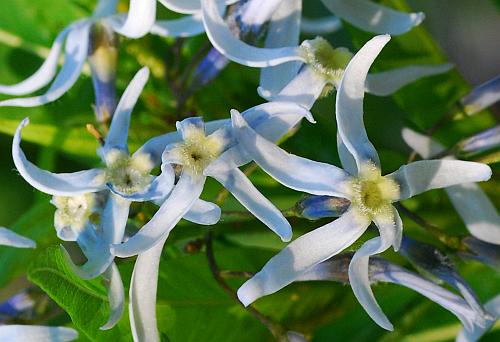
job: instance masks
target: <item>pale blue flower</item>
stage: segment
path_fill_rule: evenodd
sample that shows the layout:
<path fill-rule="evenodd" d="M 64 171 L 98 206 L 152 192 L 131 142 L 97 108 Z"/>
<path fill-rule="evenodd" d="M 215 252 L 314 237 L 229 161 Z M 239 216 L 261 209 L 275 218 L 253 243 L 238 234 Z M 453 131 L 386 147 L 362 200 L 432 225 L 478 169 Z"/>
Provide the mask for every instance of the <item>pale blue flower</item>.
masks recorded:
<path fill-rule="evenodd" d="M 265 295 L 275 292 L 292 282 L 308 269 L 340 252 L 357 240 L 373 221 L 380 231 L 380 236 L 367 241 L 355 254 L 349 268 L 350 283 L 357 298 L 372 318 L 382 327 L 391 330 L 392 325 L 379 307 L 369 286 L 368 275 L 368 261 L 370 256 L 381 253 L 393 245 L 395 250 L 399 249 L 402 235 L 402 221 L 392 203 L 409 198 L 431 189 L 442 188 L 457 184 L 488 180 L 491 176 L 491 169 L 486 165 L 478 163 L 450 160 L 419 161 L 406 165 L 386 176 L 382 176 L 378 154 L 367 136 L 363 123 L 363 101 L 366 76 L 373 61 L 389 40 L 390 36 L 377 36 L 368 42 L 351 60 L 339 85 L 336 103 L 336 115 L 339 139 L 339 154 L 345 171 L 335 166 L 310 160 L 289 154 L 254 131 L 237 112 L 232 111 L 233 133 L 244 150 L 261 168 L 287 187 L 315 195 L 325 195 L 346 198 L 352 203 L 349 209 L 335 221 L 312 231 L 296 239 L 266 264 L 263 269 L 241 287 L 238 291 L 239 298 L 246 305 Z"/>
<path fill-rule="evenodd" d="M 253 13 L 263 22 L 263 14 L 269 11 L 272 15 L 267 34 L 264 48 L 259 48 L 246 43 L 236 37 L 221 16 L 214 0 L 203 0 L 203 19 L 207 35 L 215 48 L 228 58 L 238 63 L 253 67 L 263 68 L 260 80 L 259 94 L 264 98 L 271 101 L 292 101 L 310 108 L 321 94 L 332 87 L 337 87 L 346 66 L 352 55 L 346 48 L 334 48 L 324 39 L 319 37 L 299 44 L 301 0 L 282 2 L 280 7 L 275 6 L 281 1 L 275 0 L 266 2 L 259 0 L 250 3 L 257 8 L 254 12 L 247 11 L 249 16 Z M 420 78 L 445 72 L 451 69 L 451 64 L 408 66 L 371 75 L 366 79 L 366 88 L 368 92 L 382 96 L 391 94 L 406 85 Z M 363 0 L 352 8 L 349 1 L 332 1 L 342 8 L 356 9 L 360 14 L 362 8 L 370 8 L 375 4 Z M 371 8 L 371 13 L 380 15 L 384 11 Z"/>
<path fill-rule="evenodd" d="M 488 243 L 500 245 L 500 216 L 495 206 L 482 189 L 477 184 L 471 183 L 449 187 L 445 190 L 457 212 L 460 216 L 471 234 L 475 237 Z M 406 128 L 402 132 L 402 136 L 406 143 L 424 159 L 430 158 L 445 151 L 445 147 L 436 141 L 426 136 Z"/>
<path fill-rule="evenodd" d="M 379 257 L 369 259 L 369 279 L 372 284 L 379 282 L 392 283 L 404 286 L 413 290 L 423 295 L 438 304 L 452 313 L 461 321 L 467 331 L 471 332 L 480 327 L 484 327 L 486 323 L 485 319 L 469 306 L 466 300 L 459 296 L 413 272 L 407 270 L 386 260 Z M 347 253 L 332 258 L 324 262 L 318 264 L 308 270 L 300 276 L 299 281 L 317 281 L 326 280 L 339 281 L 345 283 L 349 282 L 348 270 L 353 254 Z"/>

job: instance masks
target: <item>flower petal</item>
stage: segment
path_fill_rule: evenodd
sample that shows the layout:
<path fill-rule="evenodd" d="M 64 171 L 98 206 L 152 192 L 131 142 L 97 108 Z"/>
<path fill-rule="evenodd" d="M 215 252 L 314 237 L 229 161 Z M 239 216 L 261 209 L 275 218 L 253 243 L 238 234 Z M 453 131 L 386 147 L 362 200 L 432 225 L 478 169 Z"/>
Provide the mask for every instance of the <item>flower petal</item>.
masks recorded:
<path fill-rule="evenodd" d="M 158 0 L 163 6 L 172 11 L 183 14 L 191 14 L 199 12 L 201 9 L 201 0 Z"/>
<path fill-rule="evenodd" d="M 111 122 L 109 132 L 105 140 L 105 144 L 103 147 L 103 152 L 105 153 L 111 149 L 116 148 L 124 151 L 128 151 L 127 144 L 130 121 L 131 114 L 144 87 L 148 80 L 150 73 L 148 67 L 144 67 L 138 71 L 127 87 L 120 100 L 117 106 Z"/>
<path fill-rule="evenodd" d="M 234 133 L 243 148 L 250 157 L 265 171 L 278 181 L 286 186 L 296 190 L 318 195 L 325 195 L 347 197 L 343 184 L 351 177 L 341 169 L 329 164 L 314 161 L 288 153 L 256 133 L 247 123 L 243 117 L 236 110 L 231 111 L 233 123 Z"/>
<path fill-rule="evenodd" d="M 387 330 L 393 331 L 393 326 L 388 319 L 378 304 L 374 296 L 370 286 L 368 265 L 370 256 L 378 254 L 386 250 L 392 243 L 391 239 L 376 237 L 364 243 L 356 252 L 353 257 L 349 266 L 349 279 L 353 292 L 360 303 L 368 314 L 378 325 Z M 387 230 L 388 227 L 383 225 L 379 225 L 379 229 Z M 392 229 L 394 229 L 394 223 L 392 223 Z"/>
<path fill-rule="evenodd" d="M 36 107 L 54 101 L 59 98 L 71 88 L 77 80 L 80 74 L 87 57 L 89 41 L 89 30 L 91 25 L 91 21 L 83 21 L 72 26 L 68 34 L 66 41 L 64 63 L 52 84 L 45 94 L 38 96 L 26 98 L 19 98 L 0 101 L 0 106 Z"/>
<path fill-rule="evenodd" d="M 185 214 L 183 218 L 194 223 L 204 225 L 212 225 L 216 224 L 220 220 L 221 214 L 221 210 L 219 206 L 213 203 L 198 199 L 194 203 L 190 210 Z"/>
<path fill-rule="evenodd" d="M 464 324 L 466 329 L 462 329 L 458 334 L 455 342 L 468 342 L 477 341 L 492 327 L 495 322 L 500 316 L 500 295 L 498 295 L 492 299 L 485 304 L 485 309 L 495 318 L 492 320 L 488 320 L 483 326 L 476 324 L 469 331 L 466 324 Z"/>
<path fill-rule="evenodd" d="M 380 96 L 387 96 L 392 94 L 407 85 L 421 78 L 439 74 L 447 72 L 453 68 L 453 64 L 445 63 L 447 64 L 431 65 L 420 65 L 408 66 L 390 70 L 373 74 L 368 74 L 366 80 L 365 91 L 372 94 Z"/>
<path fill-rule="evenodd" d="M 71 173 L 53 173 L 40 169 L 32 163 L 28 161 L 20 146 L 22 129 L 29 123 L 29 119 L 25 118 L 19 125 L 14 136 L 12 149 L 12 153 L 15 166 L 22 177 L 32 186 L 38 190 L 51 195 L 60 196 L 73 196 L 89 192 L 95 192 L 104 188 L 104 175 L 102 169 L 93 169 Z"/>
<path fill-rule="evenodd" d="M 445 147 L 434 140 L 427 136 L 414 131 L 408 128 L 403 128 L 402 132 L 402 136 L 405 143 L 420 155 L 423 159 L 428 159 L 444 151 Z"/>
<path fill-rule="evenodd" d="M 108 322 L 104 325 L 100 327 L 100 330 L 107 330 L 113 328 L 117 324 L 121 317 L 123 313 L 124 305 L 124 289 L 122 280 L 118 268 L 115 263 L 112 263 L 103 275 L 104 283 L 107 289 L 110 311 Z"/>
<path fill-rule="evenodd" d="M 116 9 L 118 0 L 98 0 L 93 15 L 94 18 L 98 18 L 110 16 L 116 13 Z"/>
<path fill-rule="evenodd" d="M 404 165 L 388 176 L 393 178 L 400 186 L 400 199 L 406 199 L 426 191 L 433 189 L 443 188 L 463 183 L 486 181 L 491 177 L 491 170 L 489 165 L 473 162 L 454 160 L 423 160 Z"/>
<path fill-rule="evenodd" d="M 420 12 L 416 13 L 403 13 L 375 3 L 367 0 L 322 0 L 323 4 L 334 14 L 363 30 L 379 34 L 388 34 L 397 35 L 405 33 L 421 23 L 425 17 L 424 13 Z"/>
<path fill-rule="evenodd" d="M 315 35 L 322 35 L 335 32 L 339 30 L 342 26 L 341 20 L 335 16 L 324 16 L 326 17 L 314 18 L 315 19 L 302 17 L 301 22 L 301 31 L 306 34 Z"/>
<path fill-rule="evenodd" d="M 71 26 L 64 29 L 56 38 L 47 57 L 40 68 L 31 76 L 25 80 L 17 84 L 11 85 L 0 85 L 0 93 L 10 95 L 25 95 L 38 90 L 47 85 L 55 76 L 57 69 L 59 56 L 61 53 L 63 42 L 71 29 Z"/>
<path fill-rule="evenodd" d="M 37 325 L 4 325 L 0 327 L 0 341 L 25 341 L 48 342 L 62 342 L 74 340 L 78 338 L 78 334 L 76 330 L 70 328 L 62 327 L 36 326 Z"/>
<path fill-rule="evenodd" d="M 122 242 L 124 236 L 127 220 L 128 219 L 131 202 L 120 197 L 114 194 L 110 194 L 101 217 L 102 235 L 104 240 L 109 243 L 118 243 Z"/>
<path fill-rule="evenodd" d="M 461 99 L 461 102 L 465 110 L 468 115 L 472 115 L 486 108 L 499 101 L 500 101 L 500 75 L 490 80 L 473 89 L 472 91 Z"/>
<path fill-rule="evenodd" d="M 354 158 L 345 145 L 342 140 L 339 134 L 337 132 L 337 147 L 340 161 L 343 168 L 347 172 L 352 175 L 357 175 L 358 171 L 355 159 Z"/>
<path fill-rule="evenodd" d="M 254 186 L 241 170 L 237 168 L 227 172 L 212 174 L 211 176 L 221 183 L 240 203 L 258 219 L 266 225 L 284 241 L 290 241 L 292 237 L 292 228 L 281 212 L 265 197 Z"/>
<path fill-rule="evenodd" d="M 137 233 L 124 243 L 120 244 L 116 244 L 112 246 L 112 253 L 117 256 L 122 257 L 127 257 L 141 253 L 149 249 L 158 243 L 161 239 L 165 238 L 180 220 L 190 209 L 201 194 L 206 177 L 200 176 L 193 177 L 185 171 L 181 175 L 180 179 L 174 188 L 171 194 L 161 206 L 160 208 L 150 221 L 140 229 Z"/>
<path fill-rule="evenodd" d="M 261 87 L 258 88 L 259 95 L 269 101 L 273 101 L 292 102 L 296 104 L 301 105 L 308 109 L 312 107 L 321 94 L 324 88 L 327 83 L 326 79 L 313 70 L 310 66 L 305 65 L 290 81 L 277 93 L 268 90 Z M 279 75 L 285 75 L 284 73 Z"/>
<path fill-rule="evenodd" d="M 153 25 L 156 18 L 156 0 L 130 0 L 129 10 L 126 19 L 118 21 L 110 21 L 111 26 L 113 27 L 114 31 L 129 38 L 139 38 L 147 34 Z"/>
<path fill-rule="evenodd" d="M 301 51 L 299 46 L 275 48 L 271 49 L 262 48 L 258 48 L 247 44 L 235 37 L 226 24 L 220 14 L 215 0 L 202 0 L 202 7 L 203 19 L 207 35 L 213 46 L 228 58 L 240 64 L 255 67 L 264 67 L 273 66 L 287 62 L 297 60 L 304 61 Z"/>
<path fill-rule="evenodd" d="M 288 46 L 295 46 L 299 45 L 300 27 L 302 8 L 302 0 L 293 0 L 291 1 L 281 1 L 281 4 L 272 16 L 267 29 L 267 33 L 264 45 L 265 48 L 278 48 Z M 260 88 L 262 92 L 274 94 L 279 92 L 297 73 L 301 65 L 301 62 L 289 62 L 277 66 L 265 68 L 261 70 L 260 79 Z"/>
<path fill-rule="evenodd" d="M 277 291 L 299 278 L 302 274 L 315 265 L 342 251 L 356 241 L 363 234 L 370 222 L 363 220 L 359 221 L 359 216 L 353 210 L 349 210 L 338 219 L 330 223 L 305 234 L 293 241 L 279 253 L 275 256 L 255 275 L 241 286 L 237 293 L 239 299 L 246 306 L 263 296 L 273 293 Z"/>
<path fill-rule="evenodd" d="M 168 20 L 160 20 L 155 22 L 152 27 L 150 32 L 157 35 L 167 37 L 191 37 L 203 33 L 205 30 L 201 17 L 201 14 L 196 14 L 183 17 L 178 19 Z"/>
<path fill-rule="evenodd" d="M 336 116 L 339 134 L 347 148 L 354 157 L 359 169 L 361 164 L 372 162 L 379 166 L 379 158 L 377 152 L 367 136 L 363 121 L 363 105 L 364 91 L 366 76 L 371 65 L 382 49 L 390 40 L 390 36 L 386 35 L 382 35 L 373 38 L 365 44 L 351 60 L 346 68 L 344 75 L 338 87 L 336 101 Z"/>
<path fill-rule="evenodd" d="M 32 240 L 17 234 L 10 230 L 0 226 L 0 245 L 2 245 L 20 248 L 36 248 L 36 243 Z"/>
<path fill-rule="evenodd" d="M 156 299 L 158 280 L 159 265 L 163 248 L 167 237 L 165 236 L 152 248 L 140 254 L 137 258 L 132 275 L 129 293 L 129 311 L 130 323 L 134 341 L 136 342 L 149 341 L 160 341 L 157 325 L 156 312 Z"/>

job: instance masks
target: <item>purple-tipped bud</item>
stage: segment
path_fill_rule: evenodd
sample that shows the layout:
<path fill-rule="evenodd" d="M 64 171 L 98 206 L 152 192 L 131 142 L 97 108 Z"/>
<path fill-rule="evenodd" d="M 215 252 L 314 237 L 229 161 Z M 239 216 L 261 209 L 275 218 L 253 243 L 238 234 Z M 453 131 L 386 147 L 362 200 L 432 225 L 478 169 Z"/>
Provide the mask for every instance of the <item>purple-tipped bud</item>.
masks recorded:
<path fill-rule="evenodd" d="M 475 88 L 468 94 L 461 99 L 461 102 L 463 106 L 465 111 L 468 115 L 472 115 L 492 105 L 500 100 L 500 75 L 482 84 Z"/>
<path fill-rule="evenodd" d="M 116 106 L 116 72 L 118 56 L 118 38 L 114 31 L 103 23 L 99 22 L 94 24 L 90 32 L 90 40 L 88 61 L 90 65 L 95 95 L 95 109 L 96 117 L 99 122 L 108 122 L 112 116 Z"/>
<path fill-rule="evenodd" d="M 346 211 L 350 205 L 350 201 L 344 198 L 325 196 L 306 196 L 297 202 L 294 208 L 294 212 L 300 217 L 306 218 L 310 220 L 315 220 L 330 217 L 338 217 Z"/>
<path fill-rule="evenodd" d="M 26 292 L 21 292 L 21 293 L 14 295 L 4 302 L 0 304 L 0 322 L 8 319 L 18 317 L 34 307 L 35 303 Z"/>

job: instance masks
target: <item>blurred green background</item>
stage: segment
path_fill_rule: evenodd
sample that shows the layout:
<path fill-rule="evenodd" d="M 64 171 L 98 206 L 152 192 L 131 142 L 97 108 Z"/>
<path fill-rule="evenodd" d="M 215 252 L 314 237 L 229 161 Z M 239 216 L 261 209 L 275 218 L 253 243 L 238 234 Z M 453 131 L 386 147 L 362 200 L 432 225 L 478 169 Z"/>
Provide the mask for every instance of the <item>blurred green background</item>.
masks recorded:
<path fill-rule="evenodd" d="M 83 340 L 130 340 L 127 316 L 110 332 L 95 331 L 106 318 L 106 301 L 100 281 L 86 282 L 66 275 L 70 272 L 53 261 L 60 257 L 57 249 L 47 247 L 59 244 L 52 225 L 53 207 L 48 204 L 49 196 L 36 192 L 16 173 L 10 154 L 12 133 L 22 118 L 29 116 L 32 123 L 24 130 L 23 147 L 29 159 L 41 167 L 55 171 L 75 171 L 99 165 L 94 151 L 99 145 L 85 129 L 85 123 L 94 123 L 92 84 L 87 71 L 67 94 L 55 102 L 40 108 L 0 108 L 0 180 L 0 223 L 36 240 L 39 247 L 33 251 L 0 248 L 0 302 L 27 284 L 26 275 L 29 266 L 31 279 L 44 288 L 69 313 Z M 498 40 L 500 12 L 493 0 L 415 1 L 385 0 L 383 4 L 404 10 L 423 10 L 428 16 L 423 25 L 400 37 L 395 37 L 378 58 L 373 69 L 379 71 L 409 64 L 451 62 L 459 69 L 443 75 L 425 79 L 404 88 L 392 97 L 382 98 L 367 95 L 365 101 L 365 120 L 369 136 L 380 153 L 385 173 L 393 171 L 406 161 L 410 151 L 400 137 L 400 129 L 406 125 L 423 132 L 448 112 L 455 110 L 454 103 L 473 86 L 493 77 L 500 72 L 500 48 Z M 294 284 L 276 294 L 257 301 L 257 309 L 293 330 L 304 333 L 314 341 L 451 341 L 460 327 L 459 322 L 453 315 L 413 291 L 394 285 L 377 285 L 375 293 L 382 307 L 395 326 L 395 333 L 385 332 L 372 322 L 357 302 L 348 286 L 327 282 Z M 118 94 L 122 92 L 136 71 L 144 64 L 151 68 L 152 76 L 133 114 L 130 138 L 132 150 L 152 136 L 173 130 L 175 121 L 189 115 L 203 115 L 205 119 L 227 118 L 232 107 L 241 111 L 263 102 L 257 95 L 258 71 L 231 63 L 212 84 L 195 92 L 181 111 L 177 107 L 176 98 L 169 85 L 176 82 L 191 59 L 206 43 L 206 36 L 178 41 L 151 36 L 136 40 L 121 39 L 118 73 Z M 158 320 L 163 339 L 174 341 L 239 341 L 272 340 L 271 334 L 260 323 L 224 293 L 211 277 L 203 250 L 186 251 L 185 244 L 196 245 L 207 229 L 182 221 L 169 239 L 161 266 L 158 300 Z M 94 5 L 94 0 L 9 0 L 3 2 L 0 14 L 0 83 L 15 83 L 32 74 L 41 63 L 56 34 L 72 21 L 90 15 Z M 284 245 L 258 221 L 249 219 L 241 222 L 225 219 L 214 228 L 216 257 L 222 269 L 256 271 Z M 334 96 L 330 95 L 312 108 L 318 124 L 303 123 L 301 129 L 283 145 L 292 153 L 318 160 L 338 163 L 335 146 Z M 450 234 L 466 234 L 465 228 L 442 191 L 432 191 L 404 203 L 409 207 Z M 448 145 L 499 122 L 498 110 L 494 109 L 463 120 L 450 122 L 437 132 L 437 139 Z M 458 262 L 458 267 L 484 302 L 500 291 L 500 275 L 482 264 Z M 258 170 L 251 175 L 254 182 L 280 209 L 289 208 L 300 198 L 300 194 L 282 187 Z M 345 24 L 343 30 L 327 37 L 335 46 L 347 46 L 354 51 L 372 36 Z M 404 218 L 405 234 L 442 247 L 436 240 L 408 219 Z M 491 165 L 495 171 L 493 179 L 483 186 L 496 204 L 500 203 L 499 163 Z M 297 236 L 329 221 L 312 222 L 293 218 L 292 223 Z M 327 13 L 318 1 L 304 1 L 306 15 L 313 17 Z M 125 259 L 119 263 L 124 282 L 128 284 L 134 259 Z M 69 316 L 60 312 L 41 323 L 70 324 Z M 221 187 L 210 181 L 203 197 L 212 200 Z M 224 210 L 243 210 L 231 196 L 224 205 Z M 411 268 L 400 256 L 388 251 L 385 257 Z M 497 342 L 500 338 L 500 325 L 484 339 Z M 138 207 L 133 209 L 130 224 L 139 226 Z M 236 278 L 229 281 L 235 288 L 245 280 Z M 53 288 L 54 284 L 67 291 L 66 295 Z M 159 10 L 161 16 L 172 16 L 165 10 Z"/>

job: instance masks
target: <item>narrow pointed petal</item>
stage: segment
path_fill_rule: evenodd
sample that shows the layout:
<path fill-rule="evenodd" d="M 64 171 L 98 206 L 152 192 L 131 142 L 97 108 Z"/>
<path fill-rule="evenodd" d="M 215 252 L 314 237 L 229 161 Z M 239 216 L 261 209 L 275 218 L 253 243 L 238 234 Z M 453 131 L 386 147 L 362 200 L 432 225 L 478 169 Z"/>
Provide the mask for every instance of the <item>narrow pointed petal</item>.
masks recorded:
<path fill-rule="evenodd" d="M 394 207 L 393 209 L 394 218 L 395 224 L 394 226 L 395 230 L 394 239 L 392 244 L 394 249 L 394 251 L 398 252 L 401 246 L 403 235 L 403 223 L 401 218 L 398 212 Z"/>
<path fill-rule="evenodd" d="M 485 321 L 487 322 L 483 326 L 476 324 L 471 329 L 467 329 L 467 326 L 465 324 L 465 329 L 462 329 L 457 336 L 455 342 L 469 342 L 478 341 L 493 325 L 497 321 L 500 316 L 500 295 L 498 295 L 492 299 L 485 304 L 485 309 L 495 318 Z"/>
<path fill-rule="evenodd" d="M 337 147 L 340 161 L 341 161 L 342 168 L 350 174 L 353 175 L 357 175 L 358 171 L 355 159 L 354 158 L 345 145 L 342 140 L 339 134 L 337 132 Z"/>
<path fill-rule="evenodd" d="M 58 34 L 47 57 L 40 68 L 31 76 L 25 80 L 17 84 L 11 85 L 0 85 L 0 93 L 10 95 L 25 95 L 38 90 L 50 83 L 50 82 L 55 76 L 57 69 L 59 56 L 62 50 L 64 39 L 67 37 L 70 27 L 68 27 Z"/>
<path fill-rule="evenodd" d="M 303 106 L 308 109 L 312 107 L 321 94 L 327 82 L 325 78 L 320 75 L 307 65 L 306 65 L 297 73 L 292 75 L 290 82 L 283 87 L 278 93 L 259 87 L 258 90 L 260 96 L 270 101 L 274 101 L 291 102 Z M 282 73 L 279 75 L 286 75 Z"/>
<path fill-rule="evenodd" d="M 492 170 L 488 165 L 474 162 L 454 160 L 423 160 L 404 165 L 388 176 L 394 179 L 400 185 L 400 199 L 406 199 L 426 191 L 433 189 L 443 188 L 463 183 L 486 181 L 491 177 Z"/>
<path fill-rule="evenodd" d="M 131 114 L 144 87 L 148 80 L 150 73 L 148 67 L 144 67 L 139 71 L 138 71 L 127 87 L 118 104 L 112 119 L 108 135 L 105 140 L 104 151 L 107 151 L 114 148 L 126 151 L 128 150 L 127 145 Z"/>
<path fill-rule="evenodd" d="M 203 19 L 207 35 L 213 46 L 219 50 L 226 57 L 240 64 L 255 67 L 265 67 L 278 65 L 290 61 L 304 61 L 301 50 L 298 46 L 275 48 L 271 49 L 263 48 L 258 48 L 247 44 L 237 38 L 230 30 L 220 14 L 215 0 L 202 0 Z"/>
<path fill-rule="evenodd" d="M 414 131 L 408 128 L 403 128 L 402 133 L 403 140 L 407 143 L 406 144 L 419 154 L 423 159 L 428 159 L 444 151 L 445 147 L 437 142 L 431 138 L 427 136 Z"/>
<path fill-rule="evenodd" d="M 185 214 L 183 218 L 189 221 L 197 224 L 206 225 L 213 225 L 217 223 L 220 219 L 221 215 L 221 210 L 219 206 L 213 203 L 198 199 L 194 203 L 190 210 Z"/>
<path fill-rule="evenodd" d="M 120 24 L 116 21 L 111 23 L 114 31 L 129 38 L 139 38 L 147 34 L 153 25 L 156 18 L 156 0 L 130 0 L 129 10 L 126 19 Z"/>
<path fill-rule="evenodd" d="M 353 257 L 349 266 L 349 279 L 353 292 L 360 303 L 368 314 L 378 325 L 387 330 L 391 331 L 393 330 L 393 326 L 388 319 L 378 304 L 374 296 L 370 286 L 368 265 L 370 256 L 378 254 L 386 250 L 392 243 L 391 239 L 376 237 L 364 243 L 356 252 Z M 380 230 L 392 227 L 384 227 L 384 225 L 378 224 Z M 395 229 L 393 222 L 392 229 Z"/>
<path fill-rule="evenodd" d="M 150 32 L 157 35 L 165 37 L 191 37 L 203 33 L 205 30 L 201 17 L 201 14 L 196 14 L 183 17 L 179 19 L 167 20 L 160 20 L 155 22 L 152 27 Z"/>
<path fill-rule="evenodd" d="M 500 245 L 500 216 L 495 206 L 482 189 L 476 183 L 468 183 L 449 187 L 445 189 L 455 209 L 464 222 L 471 235 L 486 242 Z"/>
<path fill-rule="evenodd" d="M 114 194 L 110 194 L 101 217 L 102 235 L 104 240 L 109 243 L 118 243 L 122 242 L 124 236 L 127 220 L 128 219 L 131 202 L 120 197 Z"/>
<path fill-rule="evenodd" d="M 118 268 L 115 263 L 112 263 L 103 275 L 104 283 L 107 289 L 110 311 L 108 322 L 104 325 L 100 327 L 100 330 L 107 330 L 113 328 L 117 324 L 121 317 L 123 313 L 125 299 L 124 298 L 124 289 L 122 280 Z"/>
<path fill-rule="evenodd" d="M 246 307 L 259 298 L 277 291 L 299 278 L 302 274 L 315 265 L 337 254 L 355 242 L 365 231 L 369 224 L 366 220 L 360 220 L 359 216 L 351 209 L 338 219 L 330 223 L 305 234 L 293 241 L 279 253 L 275 256 L 253 277 L 242 285 L 239 289 L 237 293 L 239 299 Z"/>
<path fill-rule="evenodd" d="M 293 0 L 291 1 L 281 1 L 281 4 L 272 16 L 268 26 L 266 38 L 264 44 L 264 48 L 277 48 L 289 46 L 295 46 L 299 45 L 300 27 L 302 8 L 302 0 Z M 301 62 L 289 62 L 276 66 L 262 69 L 260 76 L 260 87 L 263 92 L 273 94 L 278 93 L 297 73 L 301 65 Z"/>
<path fill-rule="evenodd" d="M 447 72 L 453 68 L 453 64 L 447 64 L 433 65 L 409 66 L 372 74 L 368 74 L 366 81 L 365 88 L 366 92 L 380 96 L 387 96 L 392 94 L 407 85 L 421 78 L 436 75 Z"/>
<path fill-rule="evenodd" d="M 241 146 L 252 159 L 265 171 L 278 181 L 286 186 L 296 190 L 318 195 L 325 195 L 346 197 L 345 183 L 349 180 L 350 176 L 341 169 L 329 164 L 313 161 L 288 153 L 256 133 L 247 123 L 243 117 L 238 112 L 233 110 L 232 113 L 233 131 Z"/>
<path fill-rule="evenodd" d="M 98 0 L 98 2 L 95 7 L 94 14 L 93 12 L 93 17 L 98 18 L 110 16 L 116 13 L 116 9 L 118 0 Z"/>
<path fill-rule="evenodd" d="M 74 340 L 78 338 L 78 334 L 74 329 L 61 327 L 37 326 L 35 325 L 4 325 L 0 327 L 0 341 L 25 341 L 48 342 L 62 342 Z"/>
<path fill-rule="evenodd" d="M 361 164 L 368 162 L 374 163 L 378 166 L 380 164 L 378 155 L 373 145 L 368 139 L 363 120 L 363 101 L 366 76 L 371 65 L 382 49 L 390 41 L 390 36 L 385 35 L 374 37 L 364 45 L 352 59 L 348 65 L 338 88 L 336 100 L 336 117 L 338 128 L 338 132 L 343 142 L 354 157 L 359 169 Z"/>
<path fill-rule="evenodd" d="M 15 247 L 20 248 L 36 248 L 36 243 L 32 240 L 17 234 L 10 230 L 0 226 L 0 245 Z"/>
<path fill-rule="evenodd" d="M 167 237 L 163 237 L 155 246 L 143 253 L 139 254 L 136 261 L 132 275 L 129 293 L 129 311 L 130 323 L 133 336 L 134 342 L 151 341 L 160 341 L 157 325 L 156 312 L 156 300 L 159 266 L 163 247 Z"/>
<path fill-rule="evenodd" d="M 472 115 L 492 105 L 500 100 L 500 75 L 490 80 L 473 89 L 472 91 L 461 99 L 461 102 L 465 110 L 468 115 Z"/>
<path fill-rule="evenodd" d="M 405 33 L 421 23 L 425 17 L 424 13 L 420 12 L 416 13 L 408 13 L 400 12 L 367 0 L 322 0 L 323 3 L 332 13 L 363 30 L 379 34 L 386 34 L 397 35 Z"/>
<path fill-rule="evenodd" d="M 52 84 L 45 94 L 33 97 L 12 99 L 0 101 L 0 106 L 35 107 L 57 100 L 71 88 L 77 80 L 80 74 L 86 59 L 88 53 L 90 21 L 83 21 L 74 25 L 68 34 L 66 41 L 64 63 Z"/>
<path fill-rule="evenodd" d="M 172 11 L 183 14 L 191 14 L 199 12 L 201 9 L 201 0 L 158 0 L 163 6 Z"/>
<path fill-rule="evenodd" d="M 32 163 L 28 161 L 20 146 L 22 129 L 29 123 L 29 119 L 25 118 L 20 124 L 17 129 L 13 140 L 12 153 L 15 166 L 22 177 L 32 186 L 38 190 L 48 194 L 59 196 L 74 196 L 89 192 L 95 192 L 104 188 L 104 175 L 102 169 L 93 169 L 71 173 L 63 173 L 59 174 L 53 173 L 40 169 Z"/>
<path fill-rule="evenodd" d="M 150 221 L 140 229 L 137 233 L 124 243 L 113 245 L 112 250 L 113 254 L 120 257 L 127 257 L 141 253 L 149 249 L 158 243 L 161 239 L 165 238 L 180 220 L 190 209 L 201 194 L 205 180 L 204 176 L 192 176 L 186 172 L 183 172 L 178 182 L 170 195 Z"/>
<path fill-rule="evenodd" d="M 327 17 L 313 18 L 315 19 L 307 18 L 302 17 L 301 22 L 301 31 L 306 34 L 315 35 L 322 35 L 335 32 L 339 30 L 342 26 L 341 20 L 335 16 L 325 16 Z"/>
<path fill-rule="evenodd" d="M 240 203 L 258 219 L 271 229 L 274 232 L 285 242 L 290 241 L 292 237 L 292 228 L 281 212 L 265 197 L 253 185 L 243 172 L 236 168 L 231 171 L 211 175 L 225 187 Z"/>

